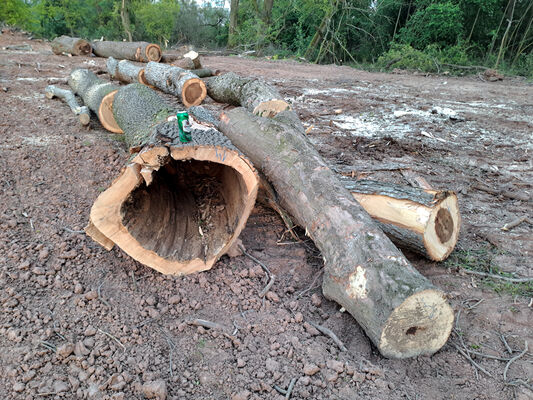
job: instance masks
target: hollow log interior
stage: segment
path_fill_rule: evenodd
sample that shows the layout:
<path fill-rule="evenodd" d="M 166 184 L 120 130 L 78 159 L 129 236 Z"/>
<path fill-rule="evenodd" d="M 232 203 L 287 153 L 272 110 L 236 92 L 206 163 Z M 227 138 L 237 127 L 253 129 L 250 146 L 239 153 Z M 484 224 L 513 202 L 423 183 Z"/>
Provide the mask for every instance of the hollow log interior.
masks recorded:
<path fill-rule="evenodd" d="M 206 260 L 216 255 L 227 242 L 237 226 L 240 216 L 245 209 L 246 190 L 242 177 L 232 168 L 225 165 L 206 161 L 188 160 L 171 160 L 154 173 L 152 183 L 148 186 L 144 183 L 132 192 L 122 205 L 121 214 L 123 224 L 134 238 L 145 248 L 153 251 L 159 256 L 172 261 L 185 261 L 197 258 Z"/>

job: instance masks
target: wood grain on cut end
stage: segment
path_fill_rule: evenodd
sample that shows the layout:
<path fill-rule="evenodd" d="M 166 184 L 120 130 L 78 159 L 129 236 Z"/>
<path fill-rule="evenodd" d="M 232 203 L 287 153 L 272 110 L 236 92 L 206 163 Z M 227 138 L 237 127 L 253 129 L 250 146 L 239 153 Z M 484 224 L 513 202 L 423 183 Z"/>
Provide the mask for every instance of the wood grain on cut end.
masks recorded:
<path fill-rule="evenodd" d="M 206 85 L 201 79 L 197 78 L 193 78 L 186 81 L 183 86 L 182 93 L 182 103 L 187 107 L 196 106 L 201 104 L 207 95 Z"/>
<path fill-rule="evenodd" d="M 257 105 L 253 111 L 253 114 L 263 117 L 267 118 L 271 118 L 275 116 L 281 112 L 291 109 L 290 105 L 282 99 L 273 99 L 275 100 L 264 101 Z"/>
<path fill-rule="evenodd" d="M 81 113 L 83 114 L 79 114 L 79 120 L 82 125 L 88 125 L 90 122 L 90 115 L 87 113 Z"/>
<path fill-rule="evenodd" d="M 453 192 L 448 192 L 446 197 L 434 207 L 429 218 L 427 226 L 425 231 L 423 240 L 426 248 L 431 259 L 438 261 L 446 259 L 453 250 L 458 240 L 460 230 L 461 220 L 457 197 Z"/>
<path fill-rule="evenodd" d="M 403 303 L 392 312 L 388 319 L 382 332 L 379 348 L 383 356 L 394 358 L 405 358 L 434 353 L 440 349 L 447 341 L 453 326 L 454 316 L 453 311 L 445 299 L 443 293 L 438 290 L 430 289 L 415 294 L 405 299 Z"/>
<path fill-rule="evenodd" d="M 104 96 L 100 104 L 98 111 L 98 116 L 100 121 L 105 129 L 114 133 L 123 133 L 123 130 L 119 126 L 116 121 L 113 112 L 113 101 L 116 94 L 117 90 L 111 92 Z"/>
<path fill-rule="evenodd" d="M 146 59 L 149 61 L 153 61 L 158 62 L 160 61 L 162 56 L 162 52 L 158 44 L 149 44 L 148 46 L 147 44 L 145 51 Z"/>

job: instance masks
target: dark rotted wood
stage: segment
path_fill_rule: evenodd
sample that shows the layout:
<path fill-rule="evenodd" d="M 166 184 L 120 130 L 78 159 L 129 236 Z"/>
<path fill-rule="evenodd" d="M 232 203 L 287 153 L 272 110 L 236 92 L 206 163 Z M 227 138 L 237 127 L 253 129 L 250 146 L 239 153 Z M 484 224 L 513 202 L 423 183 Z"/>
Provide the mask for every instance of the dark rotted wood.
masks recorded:
<path fill-rule="evenodd" d="M 91 44 L 87 41 L 83 39 L 73 37 L 65 36 L 61 36 L 56 38 L 50 43 L 53 53 L 59 55 L 65 53 L 77 56 L 80 55 L 87 55 L 91 54 L 92 50 Z"/>
<path fill-rule="evenodd" d="M 253 115 L 242 108 L 236 108 L 221 114 L 220 130 L 266 175 L 279 196 L 280 204 L 308 234 L 312 238 L 324 257 L 325 267 L 323 290 L 325 296 L 339 303 L 356 319 L 382 354 L 387 357 L 402 358 L 434 353 L 447 342 L 453 323 L 453 311 L 446 301 L 444 293 L 436 288 L 411 265 L 346 189 L 301 131 L 282 121 L 294 122 L 294 117 L 282 112 L 271 120 Z"/>

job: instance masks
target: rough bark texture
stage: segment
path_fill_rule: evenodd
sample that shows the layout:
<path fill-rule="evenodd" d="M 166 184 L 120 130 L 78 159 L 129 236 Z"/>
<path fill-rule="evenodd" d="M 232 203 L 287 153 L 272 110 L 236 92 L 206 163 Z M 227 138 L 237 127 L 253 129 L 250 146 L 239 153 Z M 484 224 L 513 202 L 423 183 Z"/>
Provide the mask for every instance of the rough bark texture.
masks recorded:
<path fill-rule="evenodd" d="M 86 69 L 76 69 L 71 72 L 68 80 L 68 84 L 76 94 L 80 96 L 87 107 L 96 114 L 104 127 L 109 130 L 116 133 L 120 133 L 121 131 L 114 121 L 112 110 L 112 99 L 114 94 L 118 90 L 119 86 L 99 79 L 93 72 Z"/>
<path fill-rule="evenodd" d="M 188 49 L 177 53 L 169 53 L 163 54 L 160 61 L 163 63 L 170 63 L 181 68 L 188 69 L 201 69 L 202 67 L 200 56 L 196 51 Z"/>
<path fill-rule="evenodd" d="M 200 105 L 205 98 L 207 94 L 206 86 L 204 82 L 190 71 L 160 63 L 149 62 L 144 71 L 144 76 L 147 83 L 167 93 L 177 96 L 182 103 L 187 107 Z"/>
<path fill-rule="evenodd" d="M 45 94 L 47 98 L 51 99 L 57 97 L 64 101 L 70 108 L 73 113 L 78 116 L 79 120 L 82 125 L 87 125 L 90 121 L 90 113 L 89 109 L 85 106 L 80 105 L 76 97 L 72 91 L 64 89 L 59 88 L 53 85 L 50 85 L 45 88 Z"/>
<path fill-rule="evenodd" d="M 154 61 L 158 62 L 161 58 L 161 50 L 158 44 L 143 42 L 124 42 L 102 41 L 96 41 L 92 43 L 94 55 L 107 58 L 112 57 L 119 60 L 124 59 L 135 61 L 144 62 Z"/>
<path fill-rule="evenodd" d="M 92 50 L 91 44 L 87 41 L 83 39 L 66 36 L 61 36 L 54 39 L 51 43 L 51 47 L 53 52 L 58 55 L 65 53 L 76 55 L 87 55 L 91 54 Z"/>
<path fill-rule="evenodd" d="M 254 116 L 240 107 L 222 114 L 220 126 L 221 131 L 262 170 L 272 183 L 280 198 L 281 204 L 307 232 L 321 251 L 325 261 L 323 288 L 324 295 L 342 305 L 359 323 L 382 354 L 387 357 L 401 358 L 434 353 L 444 345 L 451 331 L 453 320 L 453 312 L 445 299 L 445 295 L 414 269 L 349 193 L 313 147 L 305 135 L 288 125 L 277 121 L 277 116 L 272 120 Z"/>
<path fill-rule="evenodd" d="M 460 228 L 460 215 L 458 207 L 457 196 L 452 191 L 438 191 L 369 180 L 354 180 L 347 177 L 339 176 L 345 187 L 372 217 L 377 220 L 381 228 L 399 247 L 409 249 L 425 256 L 435 261 L 443 261 L 452 252 L 457 242 Z"/>
<path fill-rule="evenodd" d="M 272 117 L 283 111 L 290 109 L 289 104 L 284 101 L 282 96 L 276 89 L 260 79 L 252 78 L 244 78 L 232 72 L 210 78 L 206 80 L 208 95 L 216 101 L 244 107 L 251 113 L 265 117 Z"/>
<path fill-rule="evenodd" d="M 144 67 L 136 66 L 138 65 L 133 64 L 127 60 L 122 60 L 118 61 L 112 57 L 109 57 L 106 62 L 106 67 L 109 74 L 111 78 L 119 80 L 126 83 L 144 83 L 142 78 L 143 76 Z"/>
<path fill-rule="evenodd" d="M 212 77 L 213 76 L 219 75 L 220 71 L 215 69 L 204 68 L 200 69 L 194 69 L 190 71 L 200 78 Z"/>
<path fill-rule="evenodd" d="M 208 124 L 191 123 L 191 140 L 185 144 L 181 140 L 174 110 L 161 99 L 154 91 L 141 84 L 131 84 L 120 89 L 114 99 L 113 108 L 116 120 L 124 131 L 126 141 L 132 150 L 138 153 L 111 186 L 99 196 L 92 208 L 87 233 L 109 250 L 115 243 L 137 261 L 166 274 L 183 274 L 209 269 L 232 245 L 243 228 L 255 201 L 258 183 L 256 172 L 249 161 L 237 150 L 225 136 Z"/>

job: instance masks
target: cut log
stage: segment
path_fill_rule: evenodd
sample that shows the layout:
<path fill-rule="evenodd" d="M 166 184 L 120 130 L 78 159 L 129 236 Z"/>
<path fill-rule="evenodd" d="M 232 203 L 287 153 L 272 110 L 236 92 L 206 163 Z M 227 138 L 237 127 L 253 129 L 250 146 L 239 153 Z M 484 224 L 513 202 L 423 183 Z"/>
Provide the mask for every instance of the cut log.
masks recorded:
<path fill-rule="evenodd" d="M 119 60 L 125 59 L 133 61 L 145 62 L 154 61 L 158 62 L 161 58 L 161 50 L 158 44 L 143 42 L 125 42 L 103 41 L 96 41 L 92 43 L 94 54 L 100 57 L 105 57 L 107 58 L 112 57 Z"/>
<path fill-rule="evenodd" d="M 113 115 L 113 99 L 119 87 L 109 82 L 104 81 L 98 78 L 93 72 L 86 69 L 77 69 L 72 71 L 67 82 L 74 92 L 81 97 L 86 106 L 97 115 L 101 123 L 105 129 L 115 133 L 123 133 L 122 129 L 118 126 Z"/>
<path fill-rule="evenodd" d="M 187 107 L 196 106 L 202 103 L 207 94 L 206 85 L 200 78 L 189 71 L 176 67 L 154 62 L 149 62 L 146 66 L 144 72 L 144 77 L 147 83 L 167 93 L 175 95 Z"/>
<path fill-rule="evenodd" d="M 276 89 L 260 79 L 242 77 L 232 72 L 206 79 L 208 95 L 215 101 L 244 107 L 253 114 L 271 118 L 283 111 L 290 109 L 290 106 Z"/>
<path fill-rule="evenodd" d="M 306 231 L 322 253 L 325 263 L 323 292 L 326 297 L 339 303 L 355 318 L 378 349 L 385 357 L 402 358 L 435 353 L 446 343 L 453 325 L 453 311 L 446 301 L 445 294 L 434 286 L 411 265 L 340 182 L 303 133 L 291 125 L 280 122 L 293 117 L 291 112 L 282 112 L 271 120 L 252 115 L 241 107 L 222 113 L 220 127 L 221 131 L 262 170 L 276 190 L 281 204 Z"/>
<path fill-rule="evenodd" d="M 136 82 L 148 85 L 144 76 L 144 67 L 139 66 L 132 63 L 127 60 L 117 60 L 112 57 L 109 57 L 106 62 L 107 71 L 112 78 L 127 83 L 136 83 Z"/>
<path fill-rule="evenodd" d="M 87 55 L 91 54 L 92 50 L 91 44 L 87 41 L 83 39 L 66 36 L 61 36 L 56 38 L 50 43 L 52 50 L 54 54 L 59 55 L 65 53 L 73 55 Z"/>
<path fill-rule="evenodd" d="M 381 228 L 399 247 L 409 249 L 425 256 L 433 261 L 441 261 L 447 258 L 454 248 L 458 239 L 461 221 L 457 198 L 454 192 L 431 190 L 368 180 L 361 180 L 357 181 L 346 177 L 339 177 L 345 186 L 370 216 L 378 221 Z"/>
<path fill-rule="evenodd" d="M 171 63 L 179 67 L 186 69 L 201 69 L 202 67 L 201 63 L 200 56 L 197 52 L 191 50 L 186 53 L 171 53 L 163 54 L 161 58 L 161 63 Z"/>
<path fill-rule="evenodd" d="M 79 120 L 82 125 L 88 125 L 90 121 L 90 113 L 89 109 L 85 106 L 80 105 L 73 92 L 69 90 L 59 88 L 53 85 L 50 85 L 45 88 L 45 94 L 48 99 L 53 99 L 51 98 L 57 97 L 64 101 L 70 108 L 73 113 L 78 116 Z"/>
<path fill-rule="evenodd" d="M 204 68 L 200 69 L 194 69 L 190 71 L 200 78 L 204 78 L 209 77 L 216 76 L 220 74 L 220 71 L 215 69 Z"/>
<path fill-rule="evenodd" d="M 163 273 L 180 275 L 209 269 L 233 244 L 242 230 L 255 202 L 258 185 L 257 173 L 249 161 L 218 131 L 208 124 L 198 123 L 191 119 L 191 142 L 182 143 L 175 111 L 169 106 L 152 90 L 140 84 L 131 84 L 120 89 L 114 99 L 113 108 L 116 120 L 124 131 L 126 142 L 134 151 L 140 150 L 110 187 L 97 198 L 91 210 L 89 224 L 85 232 L 109 250 L 115 244 L 136 260 Z"/>

